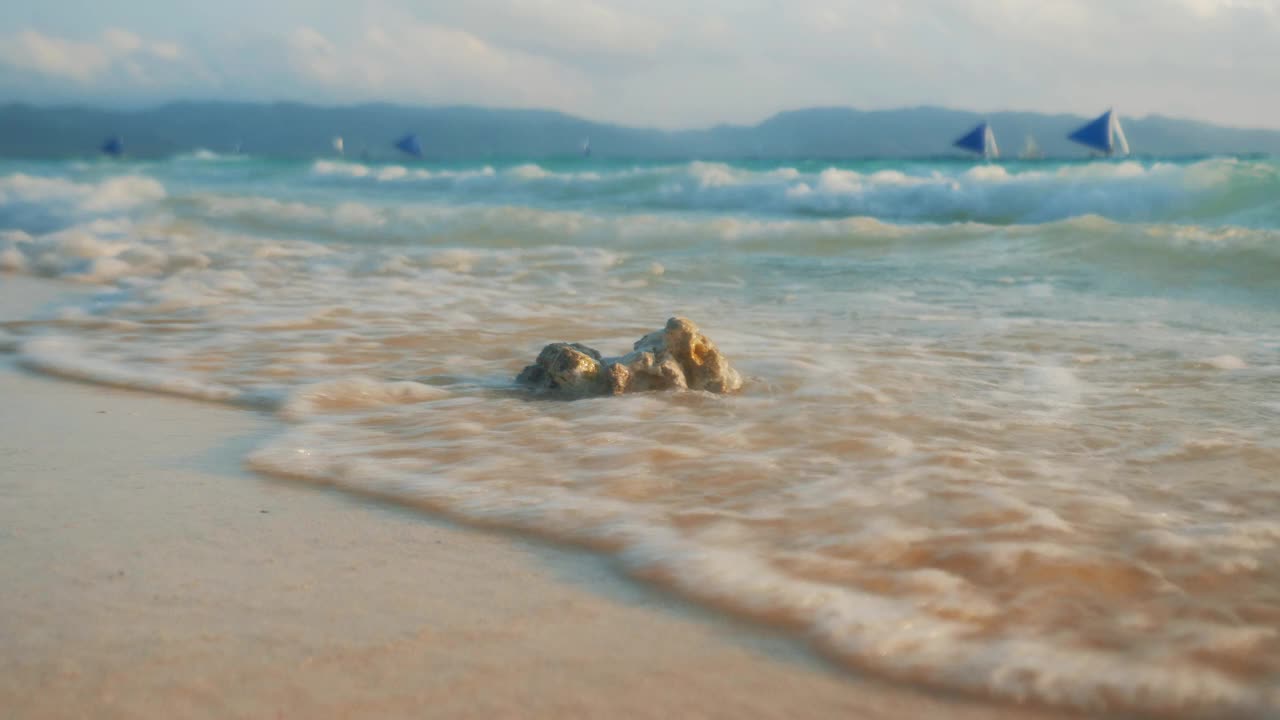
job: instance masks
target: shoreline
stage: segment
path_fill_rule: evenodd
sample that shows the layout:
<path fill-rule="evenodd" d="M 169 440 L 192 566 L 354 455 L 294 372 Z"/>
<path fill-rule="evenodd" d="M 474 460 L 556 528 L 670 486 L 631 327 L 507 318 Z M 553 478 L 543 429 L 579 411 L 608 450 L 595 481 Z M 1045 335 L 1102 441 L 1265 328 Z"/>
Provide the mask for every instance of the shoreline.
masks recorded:
<path fill-rule="evenodd" d="M 421 512 L 305 483 L 264 478 L 243 469 L 244 456 L 285 425 L 261 412 L 45 377 L 19 369 L 7 352 L 0 355 L 0 552 L 0 704 L 22 718 L 101 717 L 660 717 L 1049 718 L 1059 715 L 884 683 L 834 669 L 796 640 L 692 605 L 624 578 L 606 557 L 493 531 L 467 527 Z M 0 277 L 0 321 L 24 317 L 85 287 L 4 275 Z"/>

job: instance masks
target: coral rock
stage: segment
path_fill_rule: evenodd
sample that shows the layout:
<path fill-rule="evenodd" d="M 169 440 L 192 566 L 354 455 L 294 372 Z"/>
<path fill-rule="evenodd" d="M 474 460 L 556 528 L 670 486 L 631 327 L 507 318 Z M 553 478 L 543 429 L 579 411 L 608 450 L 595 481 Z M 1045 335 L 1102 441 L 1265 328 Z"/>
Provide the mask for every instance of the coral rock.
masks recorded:
<path fill-rule="evenodd" d="M 527 366 L 517 378 L 518 382 L 550 390 L 558 390 L 575 394 L 596 394 L 604 390 L 604 376 L 600 353 L 593 349 L 577 343 L 561 343 L 547 344 L 540 353 L 534 365 Z"/>
<path fill-rule="evenodd" d="M 617 394 L 654 390 L 700 390 L 718 393 L 734 392 L 742 387 L 742 378 L 710 340 L 688 319 L 676 317 L 668 320 L 664 328 L 644 336 L 633 345 L 633 351 L 619 358 L 604 358 L 594 349 L 575 343 L 554 343 L 543 348 L 534 365 L 527 366 L 517 378 L 518 382 L 540 389 L 553 390 L 575 395 Z"/>

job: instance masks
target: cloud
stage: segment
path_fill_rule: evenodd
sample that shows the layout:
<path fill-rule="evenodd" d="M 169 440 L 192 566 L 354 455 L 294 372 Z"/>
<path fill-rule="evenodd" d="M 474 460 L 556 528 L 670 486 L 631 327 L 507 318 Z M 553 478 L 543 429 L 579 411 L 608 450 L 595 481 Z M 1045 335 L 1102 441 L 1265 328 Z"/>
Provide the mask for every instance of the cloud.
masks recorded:
<path fill-rule="evenodd" d="M 183 54 L 180 46 L 175 43 L 169 42 L 157 42 L 151 44 L 149 48 L 150 53 L 158 58 L 171 61 L 178 60 Z"/>
<path fill-rule="evenodd" d="M 293 30 L 288 39 L 289 61 L 303 80 L 346 99 L 393 99 L 411 101 L 474 103 L 513 106 L 573 106 L 586 89 L 581 73 L 545 57 L 492 44 L 471 33 L 450 26 L 401 20 L 395 23 L 367 25 L 356 37 L 348 40 L 335 40 L 307 25 Z"/>
<path fill-rule="evenodd" d="M 106 46 L 120 55 L 126 55 L 142 48 L 143 42 L 139 36 L 131 32 L 117 28 L 109 28 L 103 32 L 103 39 Z"/>
<path fill-rule="evenodd" d="M 0 38 L 0 63 L 15 69 L 50 78 L 69 81 L 79 84 L 88 84 L 112 72 L 124 72 L 136 82 L 149 82 L 148 64 L 155 61 L 177 61 L 182 55 L 181 47 L 171 42 L 147 42 L 133 32 L 117 28 L 106 28 L 96 41 L 82 42 L 44 34 L 28 28 L 6 38 Z"/>
<path fill-rule="evenodd" d="M 79 43 L 45 35 L 28 28 L 0 42 L 0 60 L 11 67 L 53 77 L 70 79 L 82 83 L 91 80 L 109 65 L 109 54 L 99 46 L 88 43 Z"/>
<path fill-rule="evenodd" d="M 559 56 L 577 54 L 608 55 L 652 55 L 660 49 L 669 34 L 664 24 L 652 18 L 593 0 L 501 0 L 473 7 L 503 20 L 489 23 L 491 29 L 507 41 Z"/>
<path fill-rule="evenodd" d="M 1280 12 L 1280 6 L 1272 0 L 1180 0 L 1183 4 L 1199 17 L 1211 17 L 1223 12 L 1229 12 L 1237 10 L 1257 11 L 1273 15 Z"/>

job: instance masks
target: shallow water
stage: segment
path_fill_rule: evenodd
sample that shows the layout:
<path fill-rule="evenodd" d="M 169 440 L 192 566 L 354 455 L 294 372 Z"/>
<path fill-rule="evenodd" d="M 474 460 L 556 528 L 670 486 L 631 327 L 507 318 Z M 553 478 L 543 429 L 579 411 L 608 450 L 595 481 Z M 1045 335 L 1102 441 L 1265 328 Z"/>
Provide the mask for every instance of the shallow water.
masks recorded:
<path fill-rule="evenodd" d="M 951 163 L 643 164 L 591 161 L 414 167 L 336 162 L 288 163 L 202 154 L 153 163 L 0 163 L 0 271 L 66 278 L 100 286 L 86 306 L 3 328 L 0 343 L 31 367 L 55 374 L 270 410 L 292 425 L 289 432 L 246 459 L 257 470 L 346 487 L 475 520 L 566 539 L 613 553 L 636 575 L 720 607 L 787 626 L 853 669 L 993 697 L 1102 711 L 1214 717 L 1280 714 L 1280 484 L 1280 163 L 1256 159 L 983 165 Z M 614 354 L 676 313 L 693 318 L 750 380 L 741 395 L 654 394 L 564 402 L 533 398 L 512 385 L 514 374 L 550 340 L 582 341 Z"/>

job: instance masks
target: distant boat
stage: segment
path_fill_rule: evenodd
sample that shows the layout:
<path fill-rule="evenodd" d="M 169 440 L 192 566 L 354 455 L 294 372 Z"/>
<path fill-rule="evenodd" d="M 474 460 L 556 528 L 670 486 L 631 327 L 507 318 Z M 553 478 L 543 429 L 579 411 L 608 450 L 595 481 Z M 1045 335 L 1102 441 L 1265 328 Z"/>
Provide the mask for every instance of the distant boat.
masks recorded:
<path fill-rule="evenodd" d="M 592 153 L 590 138 L 586 138 L 583 142 L 581 148 L 581 155 L 584 157 L 590 157 Z"/>
<path fill-rule="evenodd" d="M 957 147 L 976 153 L 988 159 L 999 157 L 999 152 L 992 129 L 989 123 L 984 121 L 967 133 L 956 140 L 953 144 Z"/>
<path fill-rule="evenodd" d="M 1106 112 L 1068 135 L 1068 139 L 1083 145 L 1108 156 L 1120 155 L 1125 156 L 1130 155 L 1130 149 L 1118 118 L 1111 108 Z"/>
<path fill-rule="evenodd" d="M 104 141 L 100 149 L 102 153 L 114 157 L 118 157 L 124 153 L 124 144 L 121 136 L 112 136 Z"/>
<path fill-rule="evenodd" d="M 416 134 L 408 134 L 394 143 L 395 148 L 409 155 L 420 158 L 423 156 L 423 150 L 419 139 Z"/>
<path fill-rule="evenodd" d="M 344 139 L 340 136 L 335 136 L 332 140 L 332 146 L 336 153 L 340 155 L 344 155 Z"/>
<path fill-rule="evenodd" d="M 1044 154 L 1031 134 L 1028 134 L 1025 139 L 1024 145 L 1019 154 L 1019 159 L 1028 160 L 1044 159 Z"/>

